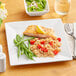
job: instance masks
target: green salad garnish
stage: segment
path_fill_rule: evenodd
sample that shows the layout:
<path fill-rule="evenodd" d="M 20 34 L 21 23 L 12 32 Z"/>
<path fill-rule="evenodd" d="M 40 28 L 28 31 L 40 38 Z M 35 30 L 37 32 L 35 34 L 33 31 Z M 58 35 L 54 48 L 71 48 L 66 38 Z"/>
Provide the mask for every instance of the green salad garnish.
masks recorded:
<path fill-rule="evenodd" d="M 28 13 L 29 12 L 43 11 L 45 9 L 46 5 L 46 0 L 26 0 L 27 6 Z"/>

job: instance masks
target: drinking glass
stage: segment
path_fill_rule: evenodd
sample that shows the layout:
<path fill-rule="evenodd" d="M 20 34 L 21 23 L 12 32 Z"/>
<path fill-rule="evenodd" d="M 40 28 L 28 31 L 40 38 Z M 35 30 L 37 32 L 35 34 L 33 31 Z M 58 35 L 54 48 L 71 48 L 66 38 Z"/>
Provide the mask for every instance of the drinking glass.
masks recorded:
<path fill-rule="evenodd" d="M 55 0 L 55 8 L 54 6 L 56 13 L 57 13 L 61 15 L 65 15 L 69 12 L 71 0 Z"/>

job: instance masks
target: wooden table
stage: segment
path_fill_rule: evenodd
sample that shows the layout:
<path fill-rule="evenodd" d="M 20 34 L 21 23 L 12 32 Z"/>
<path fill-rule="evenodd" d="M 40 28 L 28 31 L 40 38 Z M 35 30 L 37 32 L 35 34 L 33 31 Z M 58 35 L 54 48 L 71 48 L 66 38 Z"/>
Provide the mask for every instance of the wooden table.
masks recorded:
<path fill-rule="evenodd" d="M 6 63 L 7 65 L 6 72 L 2 73 L 0 73 L 0 76 L 76 76 L 76 60 L 64 62 L 58 62 L 54 63 L 40 64 L 31 65 L 17 66 L 11 67 L 9 63 L 9 60 L 8 51 L 6 37 L 4 23 L 6 22 L 21 21 L 26 20 L 24 21 L 29 20 L 35 20 L 46 19 L 57 18 L 61 18 L 63 22 L 70 22 L 68 23 L 75 22 L 76 20 L 76 16 L 75 18 L 76 14 L 76 0 L 72 0 L 71 4 L 71 8 L 69 14 L 66 16 L 60 16 L 55 13 L 54 8 L 54 0 L 48 0 L 49 2 L 50 10 L 51 11 L 43 16 L 39 17 L 32 17 L 28 16 L 25 12 L 23 0 L 0 0 L 5 3 L 6 3 L 6 7 L 8 10 L 8 18 L 4 21 L 0 30 L 0 42 L 3 46 L 3 50 L 6 55 Z"/>

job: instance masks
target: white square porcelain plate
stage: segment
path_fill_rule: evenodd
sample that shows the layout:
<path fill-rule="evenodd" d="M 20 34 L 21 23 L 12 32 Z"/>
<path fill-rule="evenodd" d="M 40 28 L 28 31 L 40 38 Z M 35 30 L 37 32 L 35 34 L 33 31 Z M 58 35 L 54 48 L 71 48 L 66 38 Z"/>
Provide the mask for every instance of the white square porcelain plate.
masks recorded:
<path fill-rule="evenodd" d="M 68 47 L 67 42 L 65 36 L 64 26 L 61 20 L 62 19 L 48 19 L 46 20 L 39 20 L 27 21 L 13 22 L 5 23 L 6 33 L 7 38 L 8 50 L 9 54 L 10 64 L 11 66 L 20 65 L 32 64 L 41 63 L 55 62 L 59 61 L 63 61 L 72 60 L 72 55 Z M 28 58 L 24 55 L 23 55 L 18 58 L 17 55 L 17 49 L 14 44 L 13 41 L 13 40 L 16 36 L 16 34 L 22 34 L 23 32 L 29 25 L 40 25 L 50 28 L 52 27 L 54 29 L 55 33 L 58 37 L 61 37 L 62 41 L 61 52 L 53 58 L 51 57 L 44 57 L 38 58 L 40 57 L 34 57 L 34 60 L 26 59 Z"/>

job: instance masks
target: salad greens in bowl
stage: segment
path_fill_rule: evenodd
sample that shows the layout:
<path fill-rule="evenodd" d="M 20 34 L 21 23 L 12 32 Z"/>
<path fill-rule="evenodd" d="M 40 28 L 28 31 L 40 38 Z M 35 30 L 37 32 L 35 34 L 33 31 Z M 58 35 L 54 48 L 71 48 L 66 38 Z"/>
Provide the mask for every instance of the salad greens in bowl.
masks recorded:
<path fill-rule="evenodd" d="M 29 12 L 42 11 L 45 9 L 46 5 L 46 0 L 26 0 L 27 6 L 27 11 Z"/>
<path fill-rule="evenodd" d="M 49 12 L 49 10 L 48 1 L 46 0 L 24 0 L 25 9 L 27 14 L 31 16 L 39 16 L 44 15 L 44 14 Z"/>

